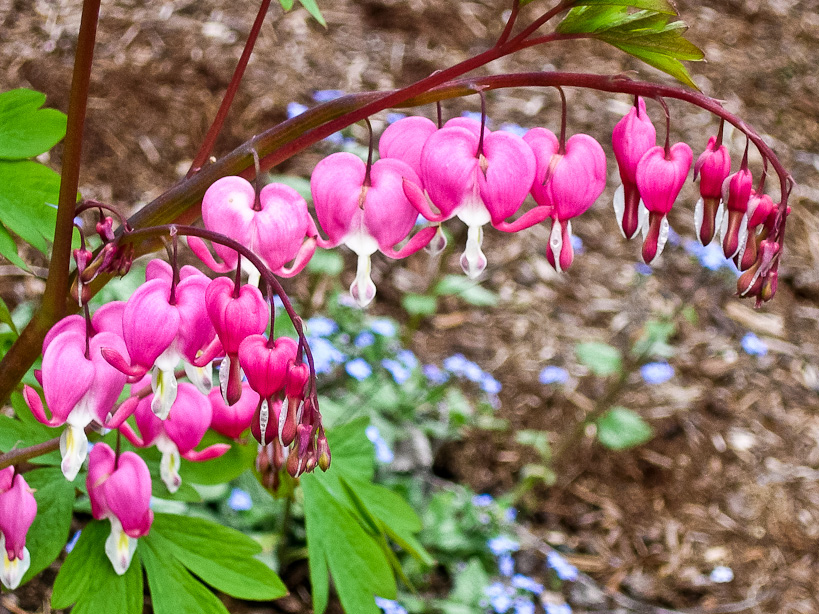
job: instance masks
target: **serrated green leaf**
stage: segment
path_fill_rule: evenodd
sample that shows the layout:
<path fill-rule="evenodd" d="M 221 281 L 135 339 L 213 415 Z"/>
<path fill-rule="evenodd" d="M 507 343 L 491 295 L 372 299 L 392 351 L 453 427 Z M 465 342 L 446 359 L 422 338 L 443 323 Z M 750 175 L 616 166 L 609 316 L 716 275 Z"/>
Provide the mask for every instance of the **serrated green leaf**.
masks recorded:
<path fill-rule="evenodd" d="M 315 0 L 298 0 L 301 4 L 314 18 L 320 24 L 325 27 L 327 25 L 321 13 Z"/>
<path fill-rule="evenodd" d="M 623 7 L 600 6 L 602 7 L 578 7 L 571 10 L 557 27 L 556 31 L 562 34 L 571 34 L 594 33 L 618 26 L 635 18 Z"/>
<path fill-rule="evenodd" d="M 46 97 L 43 93 L 21 88 L 0 94 L 0 159 L 15 160 L 25 159 L 37 156 L 49 150 L 64 137 L 66 130 L 66 115 L 54 109 L 41 109 Z"/>
<path fill-rule="evenodd" d="M 579 361 L 590 369 L 595 375 L 602 376 L 607 376 L 621 372 L 622 367 L 622 359 L 619 350 L 607 344 L 599 342 L 589 342 L 579 344 L 574 348 Z"/>
<path fill-rule="evenodd" d="M 145 569 L 151 594 L 154 614 L 229 614 L 228 610 L 214 594 L 191 575 L 175 557 L 169 556 L 161 548 L 162 539 L 156 540 L 152 532 L 142 539 L 139 548 Z"/>
<path fill-rule="evenodd" d="M 204 519 L 166 514 L 156 514 L 151 531 L 153 545 L 166 555 L 171 555 L 205 582 L 223 592 L 238 598 L 252 600 L 268 600 L 280 598 L 288 591 L 275 572 L 253 556 L 262 551 L 261 546 L 251 538 L 235 530 Z"/>
<path fill-rule="evenodd" d="M 1 223 L 0 225 L 0 254 L 16 266 L 26 271 L 29 270 L 26 264 L 19 256 L 16 243 L 11 235 Z"/>
<path fill-rule="evenodd" d="M 314 474 L 303 476 L 301 483 L 305 498 L 304 506 L 308 545 L 311 582 L 314 592 L 314 611 L 321 614 L 326 610 L 328 590 L 327 582 L 328 574 L 332 575 L 339 598 L 346 612 L 358 614 L 381 614 L 373 599 L 376 595 L 391 599 L 396 597 L 396 584 L 390 565 L 379 545 L 361 526 L 354 516 L 333 496 Z"/>
<path fill-rule="evenodd" d="M 402 296 L 401 301 L 401 305 L 408 314 L 420 316 L 429 316 L 437 313 L 437 297 L 430 295 L 424 295 L 412 293 L 407 293 Z"/>
<path fill-rule="evenodd" d="M 617 406 L 612 408 L 597 420 L 597 437 L 601 444 L 610 449 L 621 450 L 637 446 L 650 440 L 653 436 L 653 430 L 637 413 L 624 407 Z"/>
<path fill-rule="evenodd" d="M 620 44 L 614 44 L 614 46 L 642 61 L 668 74 L 684 84 L 698 91 L 699 89 L 691 78 L 687 70 L 680 61 L 661 53 L 655 52 L 636 46 Z"/>
<path fill-rule="evenodd" d="M 67 542 L 72 518 L 72 511 L 75 495 L 74 485 L 67 481 L 58 468 L 44 468 L 26 472 L 25 478 L 28 485 L 34 492 L 38 511 L 27 535 L 26 545 L 31 555 L 31 565 L 24 577 L 24 583 L 47 567 L 57 558 Z"/>
<path fill-rule="evenodd" d="M 143 608 L 143 589 L 140 559 L 144 538 L 141 538 L 136 552 L 127 571 L 121 576 L 117 575 L 105 553 L 105 542 L 110 532 L 110 523 L 106 521 L 92 521 L 83 530 L 77 543 L 62 565 L 55 581 L 51 600 L 52 606 L 57 609 L 66 608 L 75 603 L 72 613 L 83 614 L 97 614 L 102 611 L 108 614 L 140 614 Z"/>
<path fill-rule="evenodd" d="M 53 239 L 57 209 L 47 203 L 58 203 L 60 178 L 56 172 L 38 163 L 29 161 L 0 161 L 0 218 L 7 229 L 16 234 L 41 252 L 46 253 L 48 248 L 48 242 Z"/>
<path fill-rule="evenodd" d="M 5 302 L 0 297 L 0 322 L 7 324 L 9 326 L 16 336 L 19 336 L 19 332 L 11 316 L 11 314 Z"/>
<path fill-rule="evenodd" d="M 661 13 L 675 15 L 678 13 L 676 9 L 669 0 L 576 0 L 573 6 L 618 6 L 655 11 Z"/>

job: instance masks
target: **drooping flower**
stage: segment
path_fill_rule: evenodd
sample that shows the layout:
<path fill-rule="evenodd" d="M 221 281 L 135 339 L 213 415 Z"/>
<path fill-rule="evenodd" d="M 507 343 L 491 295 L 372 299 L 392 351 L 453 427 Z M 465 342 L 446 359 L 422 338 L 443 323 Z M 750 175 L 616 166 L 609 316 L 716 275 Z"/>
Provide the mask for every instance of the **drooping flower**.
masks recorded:
<path fill-rule="evenodd" d="M 415 172 L 419 179 L 421 179 L 421 154 L 427 139 L 439 129 L 432 121 L 424 117 L 414 116 L 401 119 L 387 127 L 379 141 L 379 155 L 381 159 L 392 158 L 400 160 L 408 164 Z"/>
<path fill-rule="evenodd" d="M 559 272 L 568 268 L 572 263 L 574 251 L 571 230 L 571 219 L 580 215 L 589 208 L 605 189 L 606 177 L 606 159 L 602 147 L 590 135 L 576 134 L 569 138 L 562 152 L 557 137 L 547 129 L 537 128 L 529 131 L 524 139 L 531 147 L 536 157 L 537 169 L 532 188 L 532 194 L 538 204 L 550 208 L 553 224 L 547 251 L 547 258 L 552 266 Z"/>
<path fill-rule="evenodd" d="M 410 255 L 427 245 L 437 231 L 433 228 L 421 229 L 402 249 L 395 250 L 396 246 L 406 239 L 414 226 L 417 215 L 404 193 L 403 183 L 418 184 L 418 177 L 409 165 L 397 159 L 385 158 L 378 161 L 368 170 L 364 162 L 353 154 L 339 152 L 324 158 L 315 168 L 311 177 L 311 190 L 319 224 L 328 236 L 326 241 L 318 237 L 319 246 L 329 248 L 344 244 L 358 255 L 357 275 L 350 288 L 351 294 L 360 306 L 366 306 L 375 297 L 376 288 L 370 277 L 371 257 L 377 250 L 392 258 L 402 258 Z"/>
<path fill-rule="evenodd" d="M 190 383 L 184 382 L 179 384 L 177 395 L 166 419 L 159 419 L 152 411 L 152 395 L 148 395 L 139 402 L 135 409 L 134 416 L 141 437 L 134 432 L 128 423 L 124 423 L 119 427 L 122 434 L 134 445 L 140 447 L 156 446 L 162 454 L 160 465 L 160 476 L 171 493 L 176 492 L 181 484 L 179 470 L 181 462 L 180 458 L 197 462 L 213 459 L 225 453 L 231 447 L 226 444 L 214 444 L 200 451 L 194 450 L 211 424 L 212 408 L 209 400 Z"/>
<path fill-rule="evenodd" d="M 731 163 L 730 155 L 727 148 L 724 144 L 717 145 L 717 137 L 711 136 L 708 141 L 705 151 L 699 156 L 694 166 L 694 179 L 700 178 L 700 197 L 695 207 L 695 228 L 698 239 L 702 245 L 709 245 L 721 223 L 723 211 L 722 206 L 722 187 L 723 183 L 730 173 Z M 718 139 L 721 141 L 721 132 Z"/>
<path fill-rule="evenodd" d="M 314 253 L 316 231 L 305 200 L 291 186 L 272 182 L 262 188 L 257 198 L 253 185 L 242 177 L 228 176 L 215 181 L 205 193 L 202 203 L 202 219 L 207 229 L 219 232 L 240 243 L 258 255 L 277 276 L 292 277 L 302 270 Z M 217 272 L 224 273 L 237 268 L 238 253 L 231 248 L 215 243 L 214 250 L 223 262 L 217 262 L 210 253 L 202 240 L 195 237 L 188 237 L 189 247 L 208 267 Z M 250 263 L 244 262 L 243 266 L 251 273 L 250 285 L 257 285 L 259 274 Z M 292 261 L 290 268 L 285 265 Z"/>
<path fill-rule="evenodd" d="M 633 239 L 642 227 L 640 211 L 641 207 L 641 194 L 636 180 L 637 166 L 644 154 L 656 144 L 656 130 L 647 114 L 644 99 L 638 98 L 637 103 L 615 126 L 612 137 L 612 141 L 615 157 L 617 161 L 622 184 L 614 193 L 614 208 L 619 227 L 626 238 Z"/>
<path fill-rule="evenodd" d="M 134 452 L 124 452 L 117 458 L 113 450 L 105 443 L 96 443 L 90 454 L 86 484 L 94 519 L 110 519 L 111 532 L 105 543 L 105 551 L 116 573 L 121 576 L 128 570 L 137 545 L 136 540 L 149 532 L 154 516 L 150 508 L 151 488 L 151 477 L 145 461 Z"/>
<path fill-rule="evenodd" d="M 540 222 L 548 216 L 548 210 L 540 207 L 528 212 L 516 221 L 509 223 L 504 221 L 518 211 L 528 193 L 535 175 L 535 159 L 530 147 L 519 137 L 507 132 L 491 132 L 474 119 L 456 118 L 428 137 L 421 154 L 421 178 L 424 189 L 415 183 L 404 181 L 404 191 L 412 204 L 426 219 L 438 223 L 457 215 L 469 228 L 466 248 L 461 258 L 461 266 L 468 277 L 475 278 L 486 268 L 487 260 L 481 249 L 484 225 L 490 223 L 499 230 L 513 232 L 526 228 Z"/>
<path fill-rule="evenodd" d="M 745 244 L 741 246 L 735 258 L 739 269 L 743 271 L 748 270 L 757 260 L 761 242 L 768 238 L 775 222 L 776 208 L 771 197 L 766 194 L 761 194 L 752 189 L 746 214 L 748 219 L 746 227 L 747 233 Z"/>
<path fill-rule="evenodd" d="M 746 243 L 748 228 L 748 218 L 747 213 L 753 187 L 753 177 L 747 166 L 747 151 L 742 166 L 738 171 L 726 179 L 723 184 L 723 199 L 726 203 L 726 214 L 723 219 L 721 230 L 721 241 L 725 258 L 733 258 Z"/>
<path fill-rule="evenodd" d="M 250 427 L 255 410 L 259 403 L 259 396 L 246 382 L 241 384 L 242 390 L 240 399 L 232 405 L 228 405 L 224 400 L 219 390 L 213 389 L 208 395 L 212 411 L 211 428 L 217 432 L 233 439 L 237 439 Z"/>
<path fill-rule="evenodd" d="M 15 590 L 30 566 L 31 558 L 29 551 L 26 547 L 26 536 L 37 512 L 37 503 L 23 476 L 17 472 L 13 466 L 0 470 L 0 552 L 2 556 L 2 565 L 0 569 L 0 582 L 9 590 Z"/>
<path fill-rule="evenodd" d="M 53 427 L 68 424 L 61 436 L 60 443 L 62 458 L 61 469 L 68 480 L 73 481 L 87 456 L 88 444 L 85 428 L 93 421 L 103 424 L 108 414 L 113 408 L 126 382 L 126 376 L 107 362 L 102 353 L 104 347 L 127 355 L 125 344 L 121 337 L 111 332 L 101 332 L 87 340 L 85 332 L 80 332 L 72 326 L 66 326 L 61 333 L 49 339 L 44 353 L 40 379 L 51 418 L 46 416 L 42 401 L 36 391 L 29 386 L 24 386 L 24 397 L 35 418 L 42 423 Z"/>
<path fill-rule="evenodd" d="M 669 148 L 656 146 L 648 150 L 640 160 L 636 173 L 636 182 L 640 195 L 649 214 L 648 223 L 642 227 L 644 238 L 642 253 L 645 264 L 652 264 L 661 253 L 668 238 L 669 228 L 667 217 L 685 181 L 693 159 L 691 148 L 686 143 L 677 143 Z"/>

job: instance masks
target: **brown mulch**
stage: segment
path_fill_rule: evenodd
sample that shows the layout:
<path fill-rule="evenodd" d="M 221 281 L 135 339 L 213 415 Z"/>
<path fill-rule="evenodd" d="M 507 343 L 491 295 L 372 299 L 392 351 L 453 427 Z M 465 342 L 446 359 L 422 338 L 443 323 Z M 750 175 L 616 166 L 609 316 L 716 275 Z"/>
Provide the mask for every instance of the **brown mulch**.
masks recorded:
<path fill-rule="evenodd" d="M 697 85 L 746 118 L 775 147 L 797 181 L 777 299 L 758 311 L 733 296 L 732 275 L 706 271 L 679 246 L 670 246 L 651 277 L 642 277 L 633 269 L 640 249 L 620 238 L 609 205 L 617 173 L 610 154 L 610 187 L 594 208 L 573 225 L 585 248 L 567 275 L 554 275 L 544 257 L 548 231 L 543 226 L 510 237 L 488 230 L 485 250 L 490 262 L 486 285 L 500 293 L 501 305 L 493 310 L 470 309 L 456 300 L 444 301 L 442 312 L 422 324 L 413 347 L 429 362 L 460 351 L 494 373 L 503 385 L 501 415 L 513 425 L 509 433 L 478 432 L 445 451 L 452 474 L 479 492 L 503 493 L 514 486 L 530 451 L 514 444 L 515 429 L 548 429 L 556 442 L 604 390 L 605 383 L 588 376 L 572 352 L 577 341 L 602 340 L 627 350 L 648 317 L 671 316 L 687 305 L 695 309 L 696 324 L 681 319 L 673 341 L 675 376 L 669 383 L 649 388 L 635 373 L 618 402 L 642 413 L 658 435 L 636 451 L 613 453 L 584 441 L 562 465 L 556 486 L 538 489 L 522 503 L 533 536 L 577 553 L 571 560 L 605 590 L 657 607 L 723 612 L 732 603 L 752 612 L 808 614 L 819 611 L 819 301 L 819 4 L 814 0 L 679 1 L 692 40 L 702 46 L 711 62 L 689 66 Z M 114 0 L 103 3 L 81 181 L 82 195 L 135 208 L 151 200 L 184 173 L 221 99 L 256 8 L 250 0 L 207 2 Z M 284 117 L 288 101 L 309 104 L 316 89 L 383 89 L 405 84 L 486 47 L 499 29 L 496 2 L 427 0 L 320 1 L 329 28 L 325 31 L 300 9 L 285 15 L 273 7 L 218 148 L 221 154 Z M 80 2 L 9 0 L 0 5 L 0 89 L 25 86 L 46 92 L 49 105 L 65 110 Z M 548 69 L 585 70 L 593 60 L 598 73 L 638 70 L 641 76 L 661 78 L 658 73 L 602 45 L 580 42 L 553 48 L 532 49 L 491 66 L 493 72 Z M 559 126 L 559 100 L 552 90 L 512 90 L 488 96 L 494 123 Z M 595 135 L 610 153 L 610 132 L 628 100 L 569 89 L 569 130 Z M 418 283 L 426 267 L 411 261 L 399 276 L 396 265 L 378 260 L 374 272 L 380 295 L 373 309 L 399 315 L 397 285 Z M 672 102 L 673 134 L 699 152 L 717 124 L 708 114 Z M 695 188 L 688 184 L 671 221 L 684 240 L 690 239 Z M 567 367 L 572 377 L 565 388 L 541 386 L 536 377 L 546 363 Z M 317 147 L 275 170 L 307 176 L 324 151 Z M 744 354 L 739 341 L 750 330 L 764 339 L 770 350 L 764 358 Z M 24 592 L 4 598 L 1 609 L 38 608 L 37 598 Z M 35 282 L 9 277 L 2 294 L 36 291 Z M 717 585 L 707 578 L 716 565 L 732 567 L 734 581 Z M 478 109 L 477 99 L 448 103 L 449 114 Z M 745 142 L 737 134 L 730 140 L 736 161 Z M 302 600 L 281 607 L 295 613 Z"/>

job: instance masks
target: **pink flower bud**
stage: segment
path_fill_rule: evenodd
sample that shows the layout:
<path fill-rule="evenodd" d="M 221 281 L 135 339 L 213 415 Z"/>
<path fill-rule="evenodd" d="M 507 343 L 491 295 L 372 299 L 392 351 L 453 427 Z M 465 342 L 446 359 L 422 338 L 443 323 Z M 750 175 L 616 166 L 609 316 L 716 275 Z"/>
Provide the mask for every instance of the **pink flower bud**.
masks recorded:
<path fill-rule="evenodd" d="M 745 164 L 741 169 L 726 179 L 723 184 L 723 199 L 726 203 L 727 214 L 724 216 L 721 231 L 721 240 L 725 257 L 730 258 L 734 257 L 745 242 L 747 237 L 747 225 L 748 221 L 747 212 L 753 186 L 753 179 L 751 173 Z"/>
<path fill-rule="evenodd" d="M 645 237 L 642 253 L 645 264 L 650 264 L 661 254 L 668 235 L 668 224 L 667 217 L 685 181 L 693 159 L 691 148 L 686 143 L 677 143 L 670 148 L 667 157 L 663 147 L 657 146 L 648 150 L 641 159 L 637 167 L 636 176 L 636 184 L 649 215 L 649 225 L 644 229 Z"/>
<path fill-rule="evenodd" d="M 0 523 L 0 554 L 2 554 L 2 563 L 0 567 L 0 582 L 11 591 L 15 589 L 30 566 L 30 555 L 26 545 L 26 536 L 37 512 L 37 503 L 31 491 L 22 475 L 16 474 L 13 466 L 0 471 Z"/>
<path fill-rule="evenodd" d="M 656 144 L 656 130 L 647 114 L 644 100 L 639 98 L 636 107 L 632 107 L 628 114 L 620 120 L 613 130 L 612 143 L 620 174 L 622 185 L 614 194 L 614 207 L 618 223 L 626 239 L 632 239 L 641 228 L 639 209 L 641 193 L 638 187 L 636 178 L 638 164 L 645 153 Z"/>
<path fill-rule="evenodd" d="M 700 192 L 701 196 L 695 207 L 695 226 L 697 237 L 702 245 L 708 245 L 713 238 L 715 233 L 721 222 L 722 209 L 720 208 L 722 192 L 722 184 L 730 172 L 731 162 L 728 150 L 725 145 L 716 146 L 716 137 L 711 136 L 705 150 L 698 158 L 694 167 L 694 180 L 700 175 Z"/>

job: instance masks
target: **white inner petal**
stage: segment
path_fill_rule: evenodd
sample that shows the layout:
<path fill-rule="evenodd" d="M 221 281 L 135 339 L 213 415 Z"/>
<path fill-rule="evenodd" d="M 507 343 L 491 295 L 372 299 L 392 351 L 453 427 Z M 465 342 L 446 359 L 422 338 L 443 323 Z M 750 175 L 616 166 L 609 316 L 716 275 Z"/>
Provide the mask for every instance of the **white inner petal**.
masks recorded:
<path fill-rule="evenodd" d="M 5 538 L 0 532 L 0 552 L 2 552 L 2 568 L 0 568 L 0 581 L 7 589 L 12 590 L 17 588 L 22 578 L 29 568 L 31 559 L 28 549 L 24 547 L 22 558 L 17 558 L 10 560 L 6 551 L 5 542 Z"/>
<path fill-rule="evenodd" d="M 77 426 L 73 424 L 67 423 L 65 428 L 60 437 L 60 449 L 62 458 L 61 469 L 67 480 L 72 481 L 75 479 L 88 453 L 88 441 L 84 430 L 84 426 Z"/>
<path fill-rule="evenodd" d="M 470 225 L 468 228 L 468 235 L 465 249 L 461 257 L 460 262 L 463 270 L 470 279 L 476 279 L 485 269 L 487 265 L 487 259 L 481 249 L 483 234 L 483 226 Z"/>
<path fill-rule="evenodd" d="M 558 220 L 553 220 L 553 222 L 549 240 L 549 248 L 551 251 L 554 261 L 554 265 L 555 269 L 558 273 L 562 272 L 560 261 L 560 255 L 562 250 L 563 240 L 561 225 Z"/>
<path fill-rule="evenodd" d="M 623 226 L 623 222 L 625 211 L 624 186 L 621 184 L 615 191 L 613 199 L 613 205 L 617 222 L 623 237 L 627 239 Z"/>
<path fill-rule="evenodd" d="M 179 488 L 182 481 L 179 472 L 181 465 L 181 457 L 177 445 L 163 433 L 156 439 L 156 445 L 162 454 L 160 464 L 160 476 L 170 493 L 175 493 Z"/>
<path fill-rule="evenodd" d="M 213 387 L 212 377 L 212 363 L 208 363 L 203 367 L 197 367 L 185 361 L 184 364 L 184 369 L 187 377 L 194 385 L 200 393 L 207 395 Z"/>
<path fill-rule="evenodd" d="M 168 371 L 162 370 L 155 366 L 152 373 L 152 388 L 154 395 L 151 404 L 151 409 L 156 416 L 162 420 L 167 418 L 176 399 L 178 390 L 178 383 L 175 374 L 173 370 Z"/>
<path fill-rule="evenodd" d="M 130 565 L 132 558 L 137 546 L 137 540 L 128 536 L 123 530 L 120 521 L 115 517 L 110 517 L 111 531 L 105 543 L 105 552 L 111 562 L 115 572 L 121 576 L 126 572 Z"/>

